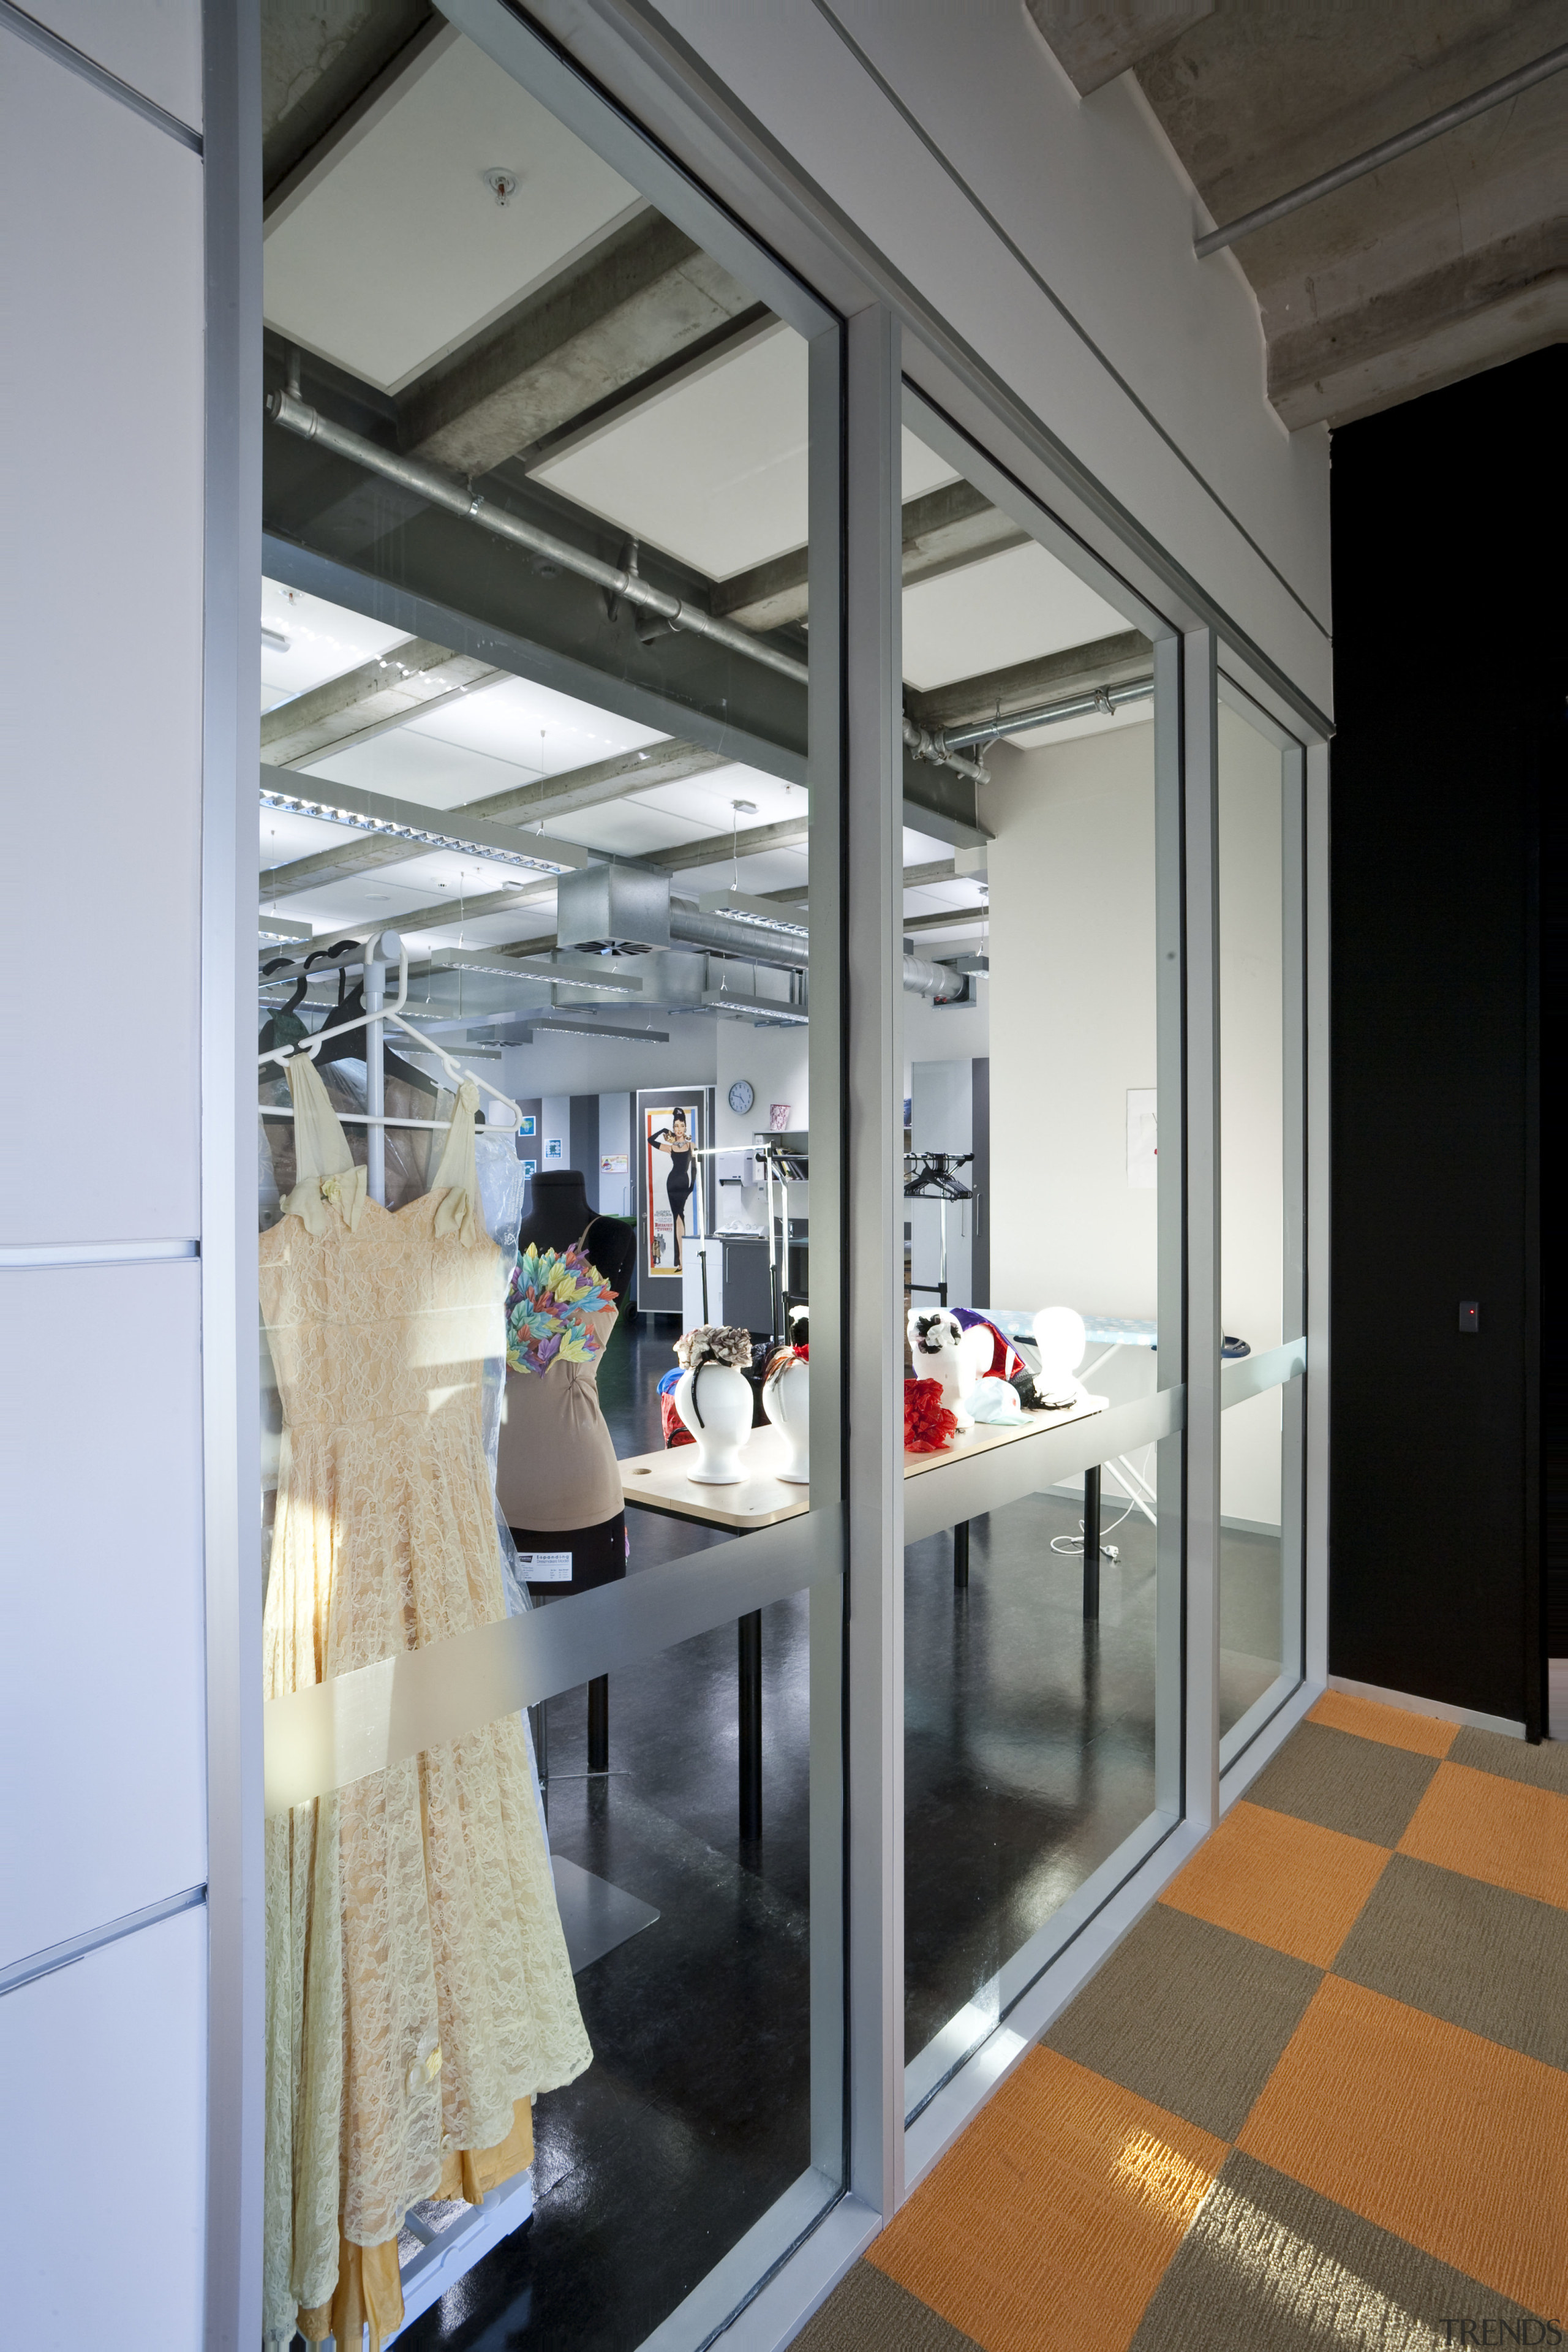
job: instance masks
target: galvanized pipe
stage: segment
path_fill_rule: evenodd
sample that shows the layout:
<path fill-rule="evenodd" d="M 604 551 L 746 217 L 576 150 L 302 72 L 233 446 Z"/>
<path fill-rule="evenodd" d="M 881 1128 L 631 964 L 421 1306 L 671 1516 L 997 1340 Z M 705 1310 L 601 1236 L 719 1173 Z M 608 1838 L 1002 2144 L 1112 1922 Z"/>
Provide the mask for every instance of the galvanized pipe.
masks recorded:
<path fill-rule="evenodd" d="M 945 734 L 932 732 L 920 726 L 906 715 L 901 721 L 903 740 L 917 760 L 931 764 L 944 765 L 979 783 L 988 782 L 989 775 L 983 762 L 966 758 L 949 747 L 954 739 Z"/>
<path fill-rule="evenodd" d="M 801 684 L 808 682 L 807 665 L 743 629 L 654 587 L 637 573 L 605 562 L 492 504 L 464 485 L 423 462 L 400 456 L 325 417 L 286 390 L 268 395 L 266 409 L 273 421 L 307 441 L 312 441 L 496 535 L 546 559 L 679 628 L 700 635 Z"/>
<path fill-rule="evenodd" d="M 1125 705 L 1152 698 L 1154 690 L 1152 677 L 1105 688 L 1097 688 L 1073 697 L 959 728 L 942 730 L 933 740 L 942 749 L 984 741 L 1097 712 L 1108 717 Z"/>
<path fill-rule="evenodd" d="M 735 624 L 716 617 L 650 584 L 636 572 L 610 564 L 489 503 L 465 485 L 418 460 L 401 456 L 326 417 L 300 399 L 292 384 L 268 396 L 265 408 L 273 421 L 307 441 L 314 441 L 426 499 L 591 582 L 633 605 L 662 617 L 673 627 L 699 635 L 803 685 L 808 681 L 807 665 Z M 946 749 L 942 740 L 905 718 L 903 738 L 916 757 L 984 782 L 988 780 L 984 765 Z"/>

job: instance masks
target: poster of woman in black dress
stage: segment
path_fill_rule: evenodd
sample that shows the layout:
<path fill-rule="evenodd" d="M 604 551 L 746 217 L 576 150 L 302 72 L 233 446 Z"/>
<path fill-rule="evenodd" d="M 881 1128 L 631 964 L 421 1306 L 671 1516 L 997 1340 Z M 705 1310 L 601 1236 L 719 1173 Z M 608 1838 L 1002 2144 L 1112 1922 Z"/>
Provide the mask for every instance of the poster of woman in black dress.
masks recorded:
<path fill-rule="evenodd" d="M 695 1154 L 699 1144 L 685 1106 L 676 1105 L 666 1108 L 644 1110 L 647 1159 L 647 1269 L 650 1274 L 676 1275 L 682 1271 L 684 1242 L 687 1236 L 687 1213 L 698 1170 Z M 664 1177 L 662 1203 L 658 1180 Z"/>

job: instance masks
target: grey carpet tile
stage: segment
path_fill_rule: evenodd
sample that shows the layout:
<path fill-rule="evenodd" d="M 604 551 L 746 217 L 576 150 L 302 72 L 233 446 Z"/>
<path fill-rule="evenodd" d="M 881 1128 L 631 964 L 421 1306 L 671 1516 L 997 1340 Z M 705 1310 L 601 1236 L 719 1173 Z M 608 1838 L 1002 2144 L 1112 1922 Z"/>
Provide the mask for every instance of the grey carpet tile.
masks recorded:
<path fill-rule="evenodd" d="M 1568 2071 L 1568 1911 L 1399 1853 L 1394 1854 L 1334 1960 L 1332 1972 L 1538 2060 Z"/>
<path fill-rule="evenodd" d="M 1235 2138 L 1321 1979 L 1321 1969 L 1164 1905 L 1155 1905 L 1047 2032 L 1043 2044 L 1227 2141 Z"/>
<path fill-rule="evenodd" d="M 1395 1847 L 1436 1769 L 1439 1760 L 1308 1721 L 1302 1723 L 1245 1792 L 1251 1802 L 1388 1847 Z"/>
<path fill-rule="evenodd" d="M 795 2339 L 792 2352 L 977 2352 L 972 2338 L 954 2327 L 868 2262 L 861 2261 L 854 2267 Z"/>
<path fill-rule="evenodd" d="M 1423 2352 L 1449 2344 L 1552 2344 L 1552 2329 L 1497 2293 L 1247 2156 L 1233 2151 L 1150 2301 L 1130 2352 Z"/>
<path fill-rule="evenodd" d="M 1568 1743 L 1549 1740 L 1536 1746 L 1501 1735 L 1468 1727 L 1461 1728 L 1448 1752 L 1448 1761 L 1568 1796 Z"/>

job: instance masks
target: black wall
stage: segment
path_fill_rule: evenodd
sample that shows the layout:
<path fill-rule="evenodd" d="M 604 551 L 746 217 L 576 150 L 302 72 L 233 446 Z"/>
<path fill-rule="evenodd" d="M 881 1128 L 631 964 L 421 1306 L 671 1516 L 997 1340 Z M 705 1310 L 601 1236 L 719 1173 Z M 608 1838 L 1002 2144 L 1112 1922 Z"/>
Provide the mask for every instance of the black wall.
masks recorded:
<path fill-rule="evenodd" d="M 1563 790 L 1563 618 L 1561 479 L 1568 353 L 1537 354 L 1337 432 L 1331 447 L 1337 737 L 1331 753 L 1333 1154 L 1331 1671 L 1338 1675 L 1524 1721 L 1538 1737 L 1543 1695 L 1540 1069 L 1542 807 L 1554 824 Z M 1479 1334 L 1460 1336 L 1460 1300 L 1480 1300 Z"/>

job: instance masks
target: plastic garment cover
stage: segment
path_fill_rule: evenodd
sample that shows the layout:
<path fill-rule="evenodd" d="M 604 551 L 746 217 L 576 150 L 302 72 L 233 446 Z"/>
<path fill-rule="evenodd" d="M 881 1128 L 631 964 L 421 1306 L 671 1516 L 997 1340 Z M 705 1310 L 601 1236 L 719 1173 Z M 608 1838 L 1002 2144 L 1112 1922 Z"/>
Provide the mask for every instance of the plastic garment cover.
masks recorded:
<path fill-rule="evenodd" d="M 513 1258 L 527 1180 L 510 1134 L 478 1136 L 475 1147 L 483 1219 L 489 1234 Z M 507 1366 L 504 1352 L 484 1362 L 483 1432 L 493 1491 L 496 1477 Z M 532 1604 L 520 1570 L 510 1529 L 498 1501 L 495 1507 L 498 1541 L 501 1554 L 509 1617 L 528 1611 Z"/>

